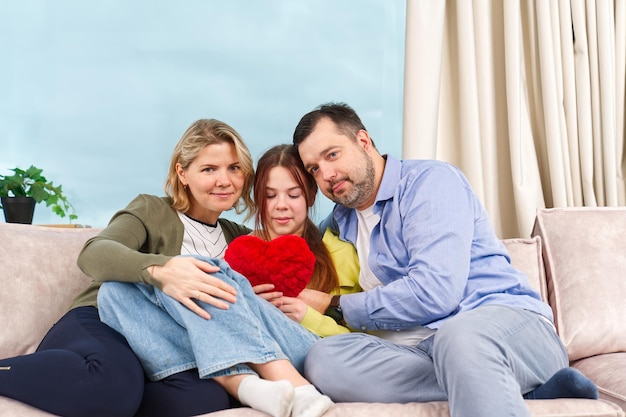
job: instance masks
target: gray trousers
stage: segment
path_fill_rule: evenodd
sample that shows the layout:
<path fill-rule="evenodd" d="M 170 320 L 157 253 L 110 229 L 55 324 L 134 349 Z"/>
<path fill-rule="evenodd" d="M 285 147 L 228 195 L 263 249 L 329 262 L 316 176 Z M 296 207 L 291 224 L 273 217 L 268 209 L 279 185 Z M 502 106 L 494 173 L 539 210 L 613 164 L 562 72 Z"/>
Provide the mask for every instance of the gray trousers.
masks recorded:
<path fill-rule="evenodd" d="M 567 353 L 552 325 L 539 315 L 522 309 L 489 304 L 461 314 L 444 323 L 435 334 L 414 347 L 397 345 L 379 338 L 361 333 L 332 336 L 316 342 L 309 352 L 305 364 L 305 376 L 323 392 L 337 402 L 369 402 L 400 403 L 448 400 L 452 417 L 474 417 L 531 416 L 521 396 L 535 389 L 559 370 L 568 366 Z"/>

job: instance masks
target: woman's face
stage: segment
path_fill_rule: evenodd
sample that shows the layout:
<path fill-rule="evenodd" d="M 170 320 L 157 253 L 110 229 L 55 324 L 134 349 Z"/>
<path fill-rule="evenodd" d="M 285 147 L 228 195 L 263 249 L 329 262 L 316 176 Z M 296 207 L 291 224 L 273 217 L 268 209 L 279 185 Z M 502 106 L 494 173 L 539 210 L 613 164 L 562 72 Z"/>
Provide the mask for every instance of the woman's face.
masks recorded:
<path fill-rule="evenodd" d="M 177 166 L 178 179 L 188 188 L 191 207 L 187 214 L 195 219 L 214 225 L 222 212 L 230 209 L 234 206 L 241 195 L 246 176 L 241 169 L 234 145 L 227 142 L 222 142 L 215 144 L 207 145 L 186 169 Z"/>
<path fill-rule="evenodd" d="M 265 203 L 266 207 L 267 219 L 265 226 L 271 239 L 287 234 L 302 235 L 308 214 L 308 208 L 303 191 L 296 182 L 286 168 L 282 167 L 274 167 L 269 171 L 268 180 L 266 187 L 266 199 Z"/>

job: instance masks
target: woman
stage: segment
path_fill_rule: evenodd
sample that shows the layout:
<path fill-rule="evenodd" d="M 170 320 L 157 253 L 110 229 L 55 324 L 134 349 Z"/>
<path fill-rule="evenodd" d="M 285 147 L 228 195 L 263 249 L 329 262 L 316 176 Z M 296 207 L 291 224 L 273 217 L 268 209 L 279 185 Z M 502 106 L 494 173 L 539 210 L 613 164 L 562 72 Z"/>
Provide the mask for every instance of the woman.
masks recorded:
<path fill-rule="evenodd" d="M 189 297 L 196 296 L 222 307 L 235 299 L 234 290 L 222 281 L 204 273 L 217 270 L 202 263 L 178 258 L 173 262 L 167 262 L 180 253 L 181 244 L 192 244 L 196 237 L 185 233 L 184 223 L 202 226 L 200 222 L 215 223 L 213 228 L 207 227 L 207 232 L 221 230 L 216 248 L 224 249 L 227 242 L 250 231 L 245 227 L 217 218 L 221 212 L 236 206 L 241 213 L 254 207 L 249 196 L 253 180 L 252 157 L 238 133 L 225 123 L 215 120 L 199 120 L 189 127 L 174 150 L 166 187 L 167 198 L 141 195 L 113 217 L 108 227 L 98 236 L 87 242 L 79 258 L 79 266 L 97 281 L 122 280 L 152 283 L 192 308 L 196 305 Z M 10 370 L 0 372 L 0 395 L 18 400 L 56 415 L 74 417 L 96 416 L 173 415 L 180 409 L 196 414 L 228 408 L 231 403 L 225 390 L 212 380 L 201 380 L 192 372 L 178 374 L 144 386 L 144 375 L 141 364 L 121 335 L 99 320 L 96 299 L 100 284 L 95 282 L 75 300 L 71 308 L 51 329 L 34 354 L 0 360 L 1 368 Z M 176 166 L 186 167 L 182 183 L 179 178 Z"/>
<path fill-rule="evenodd" d="M 193 371 L 203 380 L 213 380 L 225 387 L 228 392 L 243 403 L 277 417 L 320 417 L 332 403 L 329 398 L 320 394 L 298 371 L 310 346 L 318 338 L 289 320 L 277 309 L 257 296 L 246 279 L 233 271 L 221 259 L 226 245 L 219 245 L 216 252 L 211 239 L 197 240 L 193 244 L 184 244 L 178 249 L 181 256 L 169 259 L 163 267 L 153 265 L 148 258 L 140 264 L 155 278 L 168 276 L 161 271 L 171 264 L 173 270 L 182 264 L 203 265 L 197 274 L 202 275 L 206 272 L 227 283 L 226 293 L 207 294 L 203 288 L 189 287 L 182 292 L 183 297 L 177 298 L 167 292 L 168 284 L 161 279 L 162 291 L 157 287 L 145 284 L 108 282 L 103 285 L 98 296 L 101 319 L 124 335 L 141 361 L 148 378 L 154 382 L 183 372 Z M 194 173 L 216 168 L 216 163 L 206 163 L 200 156 L 187 167 L 178 164 L 176 170 L 179 182 L 193 193 L 204 188 Z M 195 194 L 195 201 L 216 194 L 222 199 L 228 190 L 209 189 Z M 201 218 L 204 226 L 216 224 L 220 213 L 214 209 L 212 215 Z M 116 239 L 126 241 L 127 246 L 138 233 L 133 231 L 130 236 Z M 206 147 L 206 155 L 214 154 L 213 144 Z M 92 255 L 100 262 L 102 258 L 94 251 Z M 126 274 L 122 269 L 109 274 Z M 194 224 L 193 234 L 201 227 Z M 180 411 L 174 415 L 192 415 Z M 228 160 L 223 154 L 219 160 Z M 201 214 L 196 211 L 193 218 Z M 303 211 L 306 218 L 306 205 Z"/>

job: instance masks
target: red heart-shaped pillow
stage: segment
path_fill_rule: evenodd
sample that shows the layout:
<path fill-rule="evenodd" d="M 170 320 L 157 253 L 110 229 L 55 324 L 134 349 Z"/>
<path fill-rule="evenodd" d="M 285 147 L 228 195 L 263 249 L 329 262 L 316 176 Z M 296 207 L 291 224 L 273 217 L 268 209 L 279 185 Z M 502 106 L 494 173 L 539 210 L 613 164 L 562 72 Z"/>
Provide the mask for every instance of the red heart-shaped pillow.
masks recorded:
<path fill-rule="evenodd" d="M 286 235 L 280 236 L 268 242 L 255 236 L 248 235 L 235 238 L 228 246 L 224 256 L 225 261 L 229 263 L 232 269 L 238 272 L 247 278 L 253 286 L 266 283 L 275 284 L 275 290 L 282 292 L 284 296 L 295 297 L 308 285 L 314 269 L 315 261 L 315 256 L 304 239 L 295 235 Z"/>

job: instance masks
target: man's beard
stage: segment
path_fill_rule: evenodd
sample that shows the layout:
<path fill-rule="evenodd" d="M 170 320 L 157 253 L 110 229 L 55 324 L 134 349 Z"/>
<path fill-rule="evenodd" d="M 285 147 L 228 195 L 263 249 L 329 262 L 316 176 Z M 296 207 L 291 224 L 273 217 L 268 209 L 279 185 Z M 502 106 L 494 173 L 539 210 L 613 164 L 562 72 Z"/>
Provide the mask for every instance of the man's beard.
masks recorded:
<path fill-rule="evenodd" d="M 360 180 L 356 181 L 349 177 L 344 179 L 346 181 L 353 184 L 352 185 L 351 189 L 339 195 L 332 193 L 332 183 L 329 188 L 329 191 L 333 201 L 343 206 L 350 208 L 357 208 L 363 206 L 371 197 L 375 189 L 375 172 L 372 160 L 368 155 L 365 155 L 363 159 L 365 166 L 364 174 Z"/>

